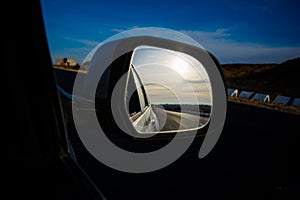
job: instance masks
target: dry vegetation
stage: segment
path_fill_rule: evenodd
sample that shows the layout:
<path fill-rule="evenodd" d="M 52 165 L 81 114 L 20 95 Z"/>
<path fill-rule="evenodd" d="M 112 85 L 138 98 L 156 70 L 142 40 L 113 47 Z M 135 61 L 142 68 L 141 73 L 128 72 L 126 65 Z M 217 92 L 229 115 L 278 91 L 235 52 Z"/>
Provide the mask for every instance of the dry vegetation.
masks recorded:
<path fill-rule="evenodd" d="M 228 88 L 234 88 L 268 94 L 272 96 L 277 95 L 283 95 L 293 97 L 300 97 L 300 57 L 295 59 L 289 60 L 280 64 L 230 64 L 222 65 L 222 69 L 225 79 L 225 83 Z"/>
<path fill-rule="evenodd" d="M 276 95 L 283 95 L 293 97 L 300 97 L 300 57 L 295 59 L 289 60 L 280 64 L 225 64 L 221 66 L 224 75 L 225 81 L 226 86 L 229 88 L 252 91 L 256 93 L 260 93 L 269 94 L 272 100 Z M 254 100 L 243 99 L 234 97 L 228 97 L 229 101 L 248 104 L 266 108 L 275 110 L 297 114 L 300 114 L 300 107 L 288 106 L 276 103 L 270 103 Z"/>
<path fill-rule="evenodd" d="M 221 66 L 225 77 L 229 79 L 234 78 L 242 78 L 250 75 L 255 73 L 259 73 L 273 68 L 277 66 L 277 64 L 225 64 Z"/>

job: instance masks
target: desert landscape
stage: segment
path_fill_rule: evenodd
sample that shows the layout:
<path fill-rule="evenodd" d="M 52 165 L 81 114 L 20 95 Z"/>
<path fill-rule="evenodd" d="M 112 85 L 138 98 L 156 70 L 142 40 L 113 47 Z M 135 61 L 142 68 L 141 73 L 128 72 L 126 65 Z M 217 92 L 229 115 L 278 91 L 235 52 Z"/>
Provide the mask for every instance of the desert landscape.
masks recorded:
<path fill-rule="evenodd" d="M 232 96 L 228 96 L 229 101 L 253 105 L 270 109 L 296 114 L 300 114 L 300 107 L 288 104 L 286 105 L 274 102 L 273 103 L 274 98 L 278 95 L 287 96 L 293 98 L 300 98 L 300 81 L 299 77 L 300 71 L 300 57 L 288 60 L 279 64 L 272 63 L 264 64 L 227 64 L 221 65 L 221 69 L 223 73 L 226 87 L 228 88 L 237 89 L 240 91 L 250 91 L 250 92 L 266 94 L 270 96 L 270 102 L 257 101 L 252 99 L 242 98 Z"/>

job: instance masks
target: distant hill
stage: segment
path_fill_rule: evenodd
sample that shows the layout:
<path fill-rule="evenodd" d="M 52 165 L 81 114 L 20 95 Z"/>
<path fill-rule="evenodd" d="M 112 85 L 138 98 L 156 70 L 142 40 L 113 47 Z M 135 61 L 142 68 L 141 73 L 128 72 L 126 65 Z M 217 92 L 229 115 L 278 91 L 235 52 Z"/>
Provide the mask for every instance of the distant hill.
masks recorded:
<path fill-rule="evenodd" d="M 225 83 L 228 88 L 235 88 L 269 94 L 272 96 L 279 94 L 294 97 L 300 97 L 300 57 L 294 59 L 288 60 L 280 64 L 227 64 L 221 65 L 222 70 L 224 74 L 225 79 Z"/>

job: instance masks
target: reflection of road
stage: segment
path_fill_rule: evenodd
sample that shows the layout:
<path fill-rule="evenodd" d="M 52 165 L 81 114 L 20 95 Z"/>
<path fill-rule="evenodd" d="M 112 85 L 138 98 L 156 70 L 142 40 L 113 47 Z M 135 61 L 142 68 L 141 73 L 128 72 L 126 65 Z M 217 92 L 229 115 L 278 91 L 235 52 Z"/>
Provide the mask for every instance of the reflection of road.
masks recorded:
<path fill-rule="evenodd" d="M 162 108 L 155 106 L 152 107 L 156 115 L 158 122 L 159 125 L 162 126 L 161 131 L 181 130 L 186 129 L 196 128 L 201 126 L 207 122 L 208 118 L 193 114 L 176 112 L 162 109 Z"/>

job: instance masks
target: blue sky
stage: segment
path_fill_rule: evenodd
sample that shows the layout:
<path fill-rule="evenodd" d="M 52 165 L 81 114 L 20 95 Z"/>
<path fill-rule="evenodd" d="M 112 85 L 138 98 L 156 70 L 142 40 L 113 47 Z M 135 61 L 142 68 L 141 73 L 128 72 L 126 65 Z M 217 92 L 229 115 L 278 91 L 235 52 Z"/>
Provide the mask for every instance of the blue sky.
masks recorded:
<path fill-rule="evenodd" d="M 197 41 L 216 56 L 221 63 L 280 63 L 286 60 L 300 56 L 300 14 L 299 10 L 300 2 L 296 0 L 265 0 L 243 1 L 239 0 L 231 1 L 212 0 L 196 1 L 126 1 L 72 0 L 41 0 L 47 35 L 53 62 L 60 57 L 74 58 L 80 64 L 88 53 L 100 42 L 122 31 L 138 27 L 161 27 L 183 32 Z"/>

